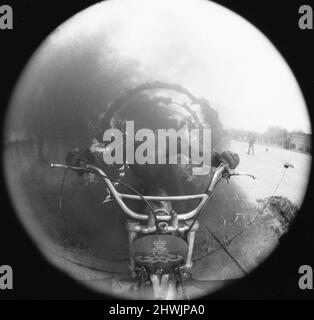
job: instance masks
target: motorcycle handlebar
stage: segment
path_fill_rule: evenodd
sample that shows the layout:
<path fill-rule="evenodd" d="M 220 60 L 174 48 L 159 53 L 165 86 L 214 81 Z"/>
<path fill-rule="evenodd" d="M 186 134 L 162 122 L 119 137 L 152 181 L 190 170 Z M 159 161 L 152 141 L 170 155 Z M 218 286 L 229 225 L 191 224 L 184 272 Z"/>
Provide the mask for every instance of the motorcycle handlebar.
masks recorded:
<path fill-rule="evenodd" d="M 178 214 L 178 220 L 187 220 L 193 218 L 202 208 L 205 205 L 206 201 L 213 192 L 220 181 L 223 177 L 229 178 L 234 175 L 245 175 L 254 178 L 256 177 L 248 173 L 237 172 L 231 171 L 229 167 L 225 164 L 222 164 L 216 171 L 208 188 L 206 193 L 193 195 L 173 196 L 146 196 L 140 197 L 139 195 L 119 193 L 109 178 L 103 170 L 93 165 L 88 164 L 84 167 L 72 166 L 61 164 L 55 164 L 51 163 L 51 168 L 59 168 L 70 169 L 78 171 L 82 171 L 83 170 L 87 172 L 97 174 L 103 178 L 108 188 L 123 211 L 132 218 L 138 220 L 147 220 L 149 216 L 145 214 L 138 213 L 130 209 L 122 199 L 137 200 L 143 200 L 143 198 L 148 201 L 174 201 L 191 200 L 200 199 L 200 201 L 196 208 L 186 213 Z M 171 216 L 169 215 L 156 215 L 157 221 L 171 221 Z"/>

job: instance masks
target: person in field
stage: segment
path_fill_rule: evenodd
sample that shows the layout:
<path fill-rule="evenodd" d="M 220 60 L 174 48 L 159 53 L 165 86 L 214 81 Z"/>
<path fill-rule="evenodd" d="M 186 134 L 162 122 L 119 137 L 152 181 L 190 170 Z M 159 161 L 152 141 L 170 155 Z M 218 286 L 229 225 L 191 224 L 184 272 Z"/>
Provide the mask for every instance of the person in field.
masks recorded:
<path fill-rule="evenodd" d="M 256 140 L 254 135 L 252 133 L 248 138 L 248 144 L 249 142 L 248 150 L 247 154 L 250 155 L 252 153 L 253 156 L 254 154 L 254 148 L 255 140 Z"/>

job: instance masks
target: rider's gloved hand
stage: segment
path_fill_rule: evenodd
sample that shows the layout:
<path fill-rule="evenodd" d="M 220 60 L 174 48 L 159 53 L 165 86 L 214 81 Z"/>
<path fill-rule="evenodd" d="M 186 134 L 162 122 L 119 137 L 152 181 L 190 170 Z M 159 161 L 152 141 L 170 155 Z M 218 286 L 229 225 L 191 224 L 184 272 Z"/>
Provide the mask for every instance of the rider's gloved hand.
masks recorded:
<path fill-rule="evenodd" d="M 69 152 L 68 153 L 66 156 L 65 161 L 67 165 L 72 166 L 76 166 L 78 164 L 79 156 L 79 151 L 75 150 L 73 150 Z"/>
<path fill-rule="evenodd" d="M 91 153 L 89 149 L 86 150 L 82 152 L 75 149 L 75 150 L 70 151 L 67 155 L 65 161 L 67 165 L 72 166 L 80 167 L 85 165 L 94 163 L 95 159 L 94 155 Z M 82 171 L 78 171 L 78 175 L 80 176 L 84 174 L 85 173 L 83 169 Z"/>
<path fill-rule="evenodd" d="M 238 155 L 239 154 L 234 153 L 230 151 L 225 151 L 221 153 L 219 157 L 221 162 L 226 164 L 231 168 L 229 169 L 234 169 L 239 165 L 240 159 Z"/>

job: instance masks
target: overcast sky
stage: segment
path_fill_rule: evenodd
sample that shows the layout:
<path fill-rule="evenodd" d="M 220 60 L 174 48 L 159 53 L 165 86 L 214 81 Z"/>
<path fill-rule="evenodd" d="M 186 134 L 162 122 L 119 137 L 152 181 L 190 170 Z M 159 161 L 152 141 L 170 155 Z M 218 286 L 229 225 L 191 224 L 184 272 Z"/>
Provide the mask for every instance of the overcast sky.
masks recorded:
<path fill-rule="evenodd" d="M 46 52 L 60 50 L 70 44 L 74 46 L 89 45 L 88 40 L 102 33 L 104 38 L 98 36 L 99 46 L 97 60 L 101 71 L 103 61 L 108 53 L 106 48 L 112 47 L 119 59 L 129 59 L 137 61 L 141 75 L 134 75 L 134 83 L 149 80 L 158 80 L 181 84 L 195 95 L 207 98 L 219 113 L 225 128 L 240 128 L 262 132 L 269 126 L 281 126 L 290 130 L 299 129 L 310 133 L 310 125 L 305 103 L 297 83 L 286 62 L 265 36 L 244 19 L 221 6 L 204 0 L 111 0 L 105 3 L 98 4 L 79 14 L 60 27 L 47 39 Z"/>

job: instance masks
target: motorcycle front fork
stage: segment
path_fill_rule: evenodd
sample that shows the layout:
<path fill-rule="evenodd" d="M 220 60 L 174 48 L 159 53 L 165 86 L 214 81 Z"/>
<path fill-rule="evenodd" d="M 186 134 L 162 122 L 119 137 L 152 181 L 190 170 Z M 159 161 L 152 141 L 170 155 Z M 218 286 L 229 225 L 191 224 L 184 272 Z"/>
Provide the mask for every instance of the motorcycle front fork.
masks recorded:
<path fill-rule="evenodd" d="M 180 267 L 175 267 L 172 274 L 168 274 L 170 273 L 164 274 L 160 273 L 149 274 L 143 265 L 138 271 L 139 281 L 137 282 L 137 286 L 139 290 L 139 299 L 143 300 L 148 298 L 149 294 L 146 287 L 147 282 L 151 283 L 150 287 L 153 300 L 189 300 L 186 292 L 185 287 L 183 282 L 184 276 Z"/>

